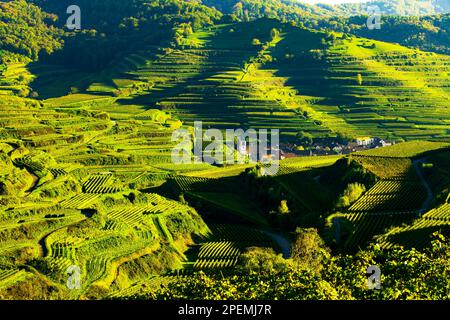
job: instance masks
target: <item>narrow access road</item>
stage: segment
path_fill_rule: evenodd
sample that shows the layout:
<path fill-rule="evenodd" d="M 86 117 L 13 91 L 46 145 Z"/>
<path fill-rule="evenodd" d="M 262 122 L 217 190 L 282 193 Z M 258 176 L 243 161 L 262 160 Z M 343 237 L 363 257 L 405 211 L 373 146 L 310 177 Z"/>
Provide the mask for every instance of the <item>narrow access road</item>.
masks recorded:
<path fill-rule="evenodd" d="M 290 258 L 291 254 L 291 244 L 289 240 L 283 235 L 279 233 L 276 233 L 272 231 L 264 230 L 260 230 L 264 233 L 269 236 L 272 240 L 276 242 L 281 249 L 282 251 L 283 257 L 286 259 Z"/>
<path fill-rule="evenodd" d="M 73 222 L 72 222 L 66 225 L 61 226 L 51 231 L 46 233 L 42 236 L 40 238 L 38 241 L 38 243 L 40 250 L 40 256 L 44 258 L 45 257 L 48 255 L 48 250 L 46 246 L 46 239 L 52 234 L 62 229 L 67 228 L 73 225 L 75 225 L 87 219 L 85 218 L 83 218 L 77 221 Z"/>
<path fill-rule="evenodd" d="M 25 192 L 25 197 L 27 197 L 35 190 L 38 185 L 40 180 L 38 176 L 33 173 L 30 169 L 26 168 L 25 168 L 32 177 L 32 182 L 29 187 Z"/>

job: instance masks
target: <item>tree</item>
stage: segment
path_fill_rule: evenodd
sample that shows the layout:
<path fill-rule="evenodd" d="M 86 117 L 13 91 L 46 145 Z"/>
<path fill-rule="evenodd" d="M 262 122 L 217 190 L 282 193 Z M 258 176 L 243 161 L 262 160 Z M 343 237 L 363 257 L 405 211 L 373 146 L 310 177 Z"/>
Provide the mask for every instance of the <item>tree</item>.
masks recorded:
<path fill-rule="evenodd" d="M 274 274 L 287 271 L 294 266 L 293 265 L 292 261 L 284 259 L 281 254 L 276 254 L 274 250 L 270 248 L 250 247 L 240 258 L 240 263 L 238 267 L 239 271 L 250 274 L 267 275 Z"/>
<path fill-rule="evenodd" d="M 351 138 L 344 134 L 344 133 L 338 132 L 340 133 L 337 133 L 336 139 L 337 143 L 342 144 L 347 144 L 348 142 Z"/>
<path fill-rule="evenodd" d="M 362 196 L 361 195 L 367 190 L 363 184 L 357 183 L 350 183 L 342 195 L 339 199 L 337 205 L 338 208 L 344 208 L 349 206 Z"/>
<path fill-rule="evenodd" d="M 29 95 L 30 91 L 30 90 L 26 88 L 23 88 L 19 89 L 18 93 L 17 93 L 19 97 L 27 97 Z"/>
<path fill-rule="evenodd" d="M 357 76 L 357 83 L 360 87 L 363 83 L 363 79 L 361 74 L 359 73 Z"/>
<path fill-rule="evenodd" d="M 348 197 L 344 195 L 340 197 L 337 203 L 336 207 L 339 208 L 344 208 L 349 207 L 351 203 Z"/>
<path fill-rule="evenodd" d="M 282 215 L 289 214 L 290 212 L 290 211 L 287 204 L 287 200 L 282 200 L 278 208 L 278 213 Z"/>
<path fill-rule="evenodd" d="M 193 30 L 191 24 L 187 23 L 180 25 L 180 28 L 184 37 L 187 37 L 193 34 Z"/>
<path fill-rule="evenodd" d="M 273 252 L 266 250 L 251 250 L 244 264 L 247 268 L 240 267 L 238 272 L 230 277 L 219 273 L 211 273 L 207 275 L 202 272 L 172 281 L 168 285 L 154 292 L 149 291 L 131 298 L 136 299 L 202 299 L 206 300 L 243 299 L 257 299 L 261 300 L 272 299 L 312 300 L 323 299 L 392 300 L 429 299 L 438 300 L 447 299 L 450 286 L 448 279 L 450 255 L 449 242 L 441 234 L 433 234 L 434 239 L 430 247 L 422 251 L 395 247 L 388 249 L 381 249 L 378 245 L 373 245 L 355 255 L 338 255 L 330 257 L 328 251 L 320 241 L 317 232 L 313 229 L 305 229 L 301 254 L 303 258 L 308 256 L 324 256 L 321 272 L 299 268 L 297 252 L 293 250 L 293 263 L 280 261 Z M 367 290 L 367 279 L 366 270 L 369 265 L 378 265 L 382 271 L 382 290 Z M 319 255 L 310 255 L 311 251 Z M 277 271 L 275 277 L 272 269 Z"/>
<path fill-rule="evenodd" d="M 278 30 L 279 29 L 273 28 L 270 33 L 271 39 L 272 40 L 273 40 L 279 37 L 280 33 Z"/>
<path fill-rule="evenodd" d="M 322 270 L 323 266 L 330 258 L 330 250 L 326 246 L 316 229 L 312 228 L 305 229 L 297 228 L 295 235 L 295 240 L 292 246 L 291 253 L 292 258 L 302 267 L 315 272 L 319 272 Z"/>
<path fill-rule="evenodd" d="M 305 133 L 304 131 L 300 131 L 297 135 L 296 138 L 297 136 L 298 143 L 304 146 L 310 146 L 313 144 L 314 138 L 313 140 L 313 135 L 309 133 Z"/>
<path fill-rule="evenodd" d="M 250 21 L 249 11 L 248 10 L 244 10 L 243 19 L 243 20 L 247 22 Z"/>
<path fill-rule="evenodd" d="M 242 17 L 243 15 L 243 4 L 241 2 L 237 2 L 233 7 L 232 11 L 234 15 L 236 15 L 238 17 Z"/>
<path fill-rule="evenodd" d="M 178 201 L 183 204 L 187 204 L 186 200 L 185 199 L 184 194 L 180 194 L 179 196 L 179 200 Z"/>
<path fill-rule="evenodd" d="M 257 46 L 261 45 L 261 43 L 259 39 L 255 38 L 252 40 L 252 44 L 253 46 Z"/>
<path fill-rule="evenodd" d="M 326 36 L 326 39 L 331 42 L 333 43 L 335 42 L 337 38 L 335 33 L 333 32 L 328 32 Z"/>

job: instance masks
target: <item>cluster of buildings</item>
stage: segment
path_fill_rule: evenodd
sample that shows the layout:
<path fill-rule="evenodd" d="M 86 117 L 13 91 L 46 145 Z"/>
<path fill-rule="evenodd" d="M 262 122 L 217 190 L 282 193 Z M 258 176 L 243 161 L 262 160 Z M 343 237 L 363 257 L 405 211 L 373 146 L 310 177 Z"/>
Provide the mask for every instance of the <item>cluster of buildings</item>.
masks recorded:
<path fill-rule="evenodd" d="M 305 147 L 290 143 L 282 144 L 280 150 L 281 158 L 285 158 L 301 156 L 322 156 L 336 154 L 349 154 L 354 152 L 383 147 L 391 146 L 393 143 L 377 137 L 359 137 L 354 140 L 347 143 L 340 143 L 333 141 L 314 142 L 312 146 Z"/>

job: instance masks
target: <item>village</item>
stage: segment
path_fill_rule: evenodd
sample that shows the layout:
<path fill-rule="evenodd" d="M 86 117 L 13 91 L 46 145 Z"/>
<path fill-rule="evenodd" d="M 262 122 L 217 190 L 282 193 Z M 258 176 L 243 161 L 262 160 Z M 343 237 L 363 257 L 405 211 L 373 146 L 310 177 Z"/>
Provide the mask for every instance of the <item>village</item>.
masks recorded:
<path fill-rule="evenodd" d="M 280 144 L 280 155 L 281 159 L 303 156 L 321 156 L 341 154 L 348 154 L 369 149 L 372 149 L 390 146 L 396 143 L 394 142 L 390 142 L 378 137 L 360 137 L 348 142 L 344 141 L 330 140 L 325 139 L 321 141 L 315 141 L 308 146 L 304 146 L 294 143 L 284 143 Z"/>

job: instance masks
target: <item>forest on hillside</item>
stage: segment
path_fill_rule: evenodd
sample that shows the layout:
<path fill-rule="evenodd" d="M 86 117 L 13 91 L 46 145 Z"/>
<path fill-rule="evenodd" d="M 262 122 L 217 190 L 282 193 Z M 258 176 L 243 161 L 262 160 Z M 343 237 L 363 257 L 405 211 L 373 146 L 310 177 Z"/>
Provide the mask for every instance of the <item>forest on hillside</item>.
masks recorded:
<path fill-rule="evenodd" d="M 138 39 L 145 36 L 146 42 L 164 45 L 170 44 L 175 34 L 174 25 L 185 24 L 194 30 L 223 21 L 248 21 L 252 19 L 265 17 L 278 19 L 314 29 L 337 31 L 418 48 L 448 54 L 450 39 L 450 17 L 444 14 L 405 17 L 388 15 L 383 17 L 382 30 L 370 30 L 366 29 L 367 17 L 367 10 L 358 10 L 349 17 L 348 14 L 333 14 L 333 7 L 312 6 L 275 0 L 247 1 L 204 1 L 182 2 L 174 0 L 168 1 L 128 1 L 124 2 L 106 1 L 78 1 L 84 9 L 82 32 L 75 34 L 67 32 L 64 28 L 66 13 L 70 1 L 50 1 L 38 0 L 30 1 L 20 0 L 2 2 L 0 33 L 0 60 L 5 61 L 44 58 L 51 56 L 53 60 L 66 64 L 75 61 L 86 68 L 104 67 L 107 62 L 115 58 L 114 52 L 122 52 L 133 43 L 130 51 L 138 49 L 141 41 L 126 40 L 129 37 Z M 69 52 L 75 52 L 80 56 L 70 57 Z M 27 37 L 20 36 L 25 32 Z M 94 51 L 96 57 L 91 56 Z"/>

